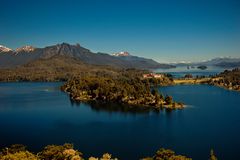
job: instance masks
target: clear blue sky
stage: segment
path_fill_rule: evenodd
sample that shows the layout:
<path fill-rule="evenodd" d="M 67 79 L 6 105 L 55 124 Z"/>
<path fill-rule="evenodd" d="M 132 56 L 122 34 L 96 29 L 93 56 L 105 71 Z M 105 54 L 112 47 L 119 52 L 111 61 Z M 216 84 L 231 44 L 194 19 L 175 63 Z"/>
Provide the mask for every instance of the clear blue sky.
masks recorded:
<path fill-rule="evenodd" d="M 190 61 L 197 61 L 222 56 L 240 57 L 240 0 L 84 0 L 54 0 L 0 0 L 0 43 L 14 49 L 24 45 L 32 45 L 36 47 L 42 47 L 64 42 L 73 43 L 79 43 L 83 46 L 90 49 L 95 52 L 102 52 L 111 53 L 121 51 L 128 51 L 134 55 L 142 56 L 155 59 L 160 62 L 179 61 L 183 60 Z"/>

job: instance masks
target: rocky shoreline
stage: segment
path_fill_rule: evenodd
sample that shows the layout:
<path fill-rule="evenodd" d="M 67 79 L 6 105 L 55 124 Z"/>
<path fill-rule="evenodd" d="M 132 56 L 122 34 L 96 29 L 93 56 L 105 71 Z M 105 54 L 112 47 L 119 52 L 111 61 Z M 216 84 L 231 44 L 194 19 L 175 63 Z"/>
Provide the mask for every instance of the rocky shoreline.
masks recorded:
<path fill-rule="evenodd" d="M 89 96 L 87 99 L 86 96 L 74 96 L 70 93 L 68 93 L 70 96 L 71 100 L 78 102 L 87 102 L 85 103 L 94 102 L 112 102 L 121 104 L 128 105 L 132 107 L 143 107 L 155 109 L 164 109 L 162 108 L 169 109 L 184 109 L 186 106 L 181 102 L 173 102 L 170 104 L 166 104 L 165 100 L 159 103 L 156 103 L 154 99 L 155 98 L 150 97 L 146 97 L 147 99 L 152 98 L 152 100 L 153 101 L 144 103 L 144 100 L 146 99 L 138 99 L 133 100 L 126 98 L 121 101 L 116 101 L 100 100 L 96 99 L 98 98 L 93 98 Z"/>

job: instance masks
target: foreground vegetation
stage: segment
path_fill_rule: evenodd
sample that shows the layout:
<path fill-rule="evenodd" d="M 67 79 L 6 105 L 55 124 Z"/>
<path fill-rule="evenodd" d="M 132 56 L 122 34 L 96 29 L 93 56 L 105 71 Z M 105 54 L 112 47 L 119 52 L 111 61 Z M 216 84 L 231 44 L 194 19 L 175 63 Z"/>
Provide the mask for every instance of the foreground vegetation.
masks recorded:
<path fill-rule="evenodd" d="M 96 101 L 111 102 L 115 102 L 123 104 L 126 104 L 134 106 L 143 106 L 155 108 L 181 109 L 185 106 L 181 103 L 174 102 L 172 97 L 168 96 L 164 97 L 163 95 L 158 92 L 157 86 L 159 83 L 157 79 L 145 79 L 141 78 L 141 72 L 134 70 L 126 70 L 128 71 L 119 72 L 118 76 L 114 77 L 108 76 L 83 76 L 74 78 L 70 80 L 61 87 L 62 90 L 70 94 L 71 99 L 75 101 L 82 102 Z"/>
<path fill-rule="evenodd" d="M 84 157 L 83 153 L 75 149 L 73 145 L 67 143 L 63 145 L 49 145 L 43 148 L 43 150 L 35 154 L 36 153 L 31 152 L 26 149 L 26 146 L 19 144 L 12 145 L 8 147 L 1 149 L 0 154 L 0 159 L 3 160 L 85 160 L 114 160 L 118 160 L 118 158 L 112 158 L 112 155 L 108 153 L 104 153 L 101 157 L 93 157 L 93 156 L 88 158 Z M 148 157 L 140 159 L 143 160 L 190 160 L 192 159 L 182 155 L 178 155 L 173 151 L 169 149 L 160 148 L 155 154 L 155 155 Z M 214 154 L 213 150 L 211 150 L 209 158 L 209 160 L 217 160 L 216 156 Z"/>

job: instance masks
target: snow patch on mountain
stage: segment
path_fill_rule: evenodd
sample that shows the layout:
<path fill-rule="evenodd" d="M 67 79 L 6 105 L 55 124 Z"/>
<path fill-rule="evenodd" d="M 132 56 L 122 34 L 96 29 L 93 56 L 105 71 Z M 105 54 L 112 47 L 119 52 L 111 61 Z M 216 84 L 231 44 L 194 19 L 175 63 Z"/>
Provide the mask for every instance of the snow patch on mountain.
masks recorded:
<path fill-rule="evenodd" d="M 125 56 L 129 56 L 131 55 L 127 52 L 125 51 L 121 51 L 123 52 L 120 52 L 112 54 L 114 56 L 121 57 Z"/>
<path fill-rule="evenodd" d="M 5 47 L 7 46 L 0 45 L 0 52 L 7 52 L 12 51 L 12 49 Z"/>
<path fill-rule="evenodd" d="M 23 46 L 25 47 L 17 48 L 16 50 L 17 54 L 19 52 L 31 52 L 35 50 L 35 48 L 31 46 Z"/>

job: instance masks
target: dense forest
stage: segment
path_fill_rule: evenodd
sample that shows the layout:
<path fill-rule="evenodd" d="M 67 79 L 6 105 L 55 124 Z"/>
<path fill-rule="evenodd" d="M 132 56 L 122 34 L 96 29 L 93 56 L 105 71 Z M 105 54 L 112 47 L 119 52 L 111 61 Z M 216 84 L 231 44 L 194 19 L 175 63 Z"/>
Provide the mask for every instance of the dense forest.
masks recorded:
<path fill-rule="evenodd" d="M 0 159 L 3 160 L 85 160 L 114 160 L 118 160 L 118 158 L 112 158 L 112 155 L 108 153 L 104 153 L 101 157 L 94 157 L 92 156 L 88 158 L 85 157 L 83 153 L 75 149 L 74 148 L 73 144 L 65 143 L 67 144 L 61 145 L 49 145 L 43 148 L 43 150 L 37 153 L 36 154 L 27 150 L 26 146 L 25 146 L 21 144 L 15 144 L 8 147 L 6 147 L 0 150 Z M 141 158 L 141 160 L 190 160 L 192 159 L 182 155 L 178 155 L 173 151 L 169 149 L 160 148 L 153 156 L 150 156 L 145 158 Z M 217 159 L 212 149 L 209 156 L 209 160 L 217 160 Z"/>
<path fill-rule="evenodd" d="M 119 72 L 120 68 L 116 68 L 108 66 L 98 65 L 91 65 L 74 58 L 63 56 L 57 56 L 47 59 L 39 59 L 37 60 L 15 68 L 7 69 L 0 69 L 0 81 L 8 82 L 15 81 L 39 81 L 43 82 L 50 81 L 66 81 L 71 78 L 75 76 L 88 75 L 97 75 L 95 74 L 101 75 L 110 74 L 108 75 L 114 76 Z"/>
<path fill-rule="evenodd" d="M 142 78 L 142 72 L 138 70 L 128 69 L 129 70 L 120 71 L 116 77 L 107 75 L 103 76 L 83 76 L 74 78 L 65 83 L 61 88 L 64 91 L 70 94 L 71 99 L 75 101 L 85 102 L 88 101 L 96 101 L 115 102 L 120 103 L 137 106 L 143 106 L 157 108 L 182 109 L 184 104 L 180 103 L 174 102 L 172 97 L 167 95 L 165 97 L 158 91 L 157 87 L 160 83 L 159 79 L 151 78 Z"/>

